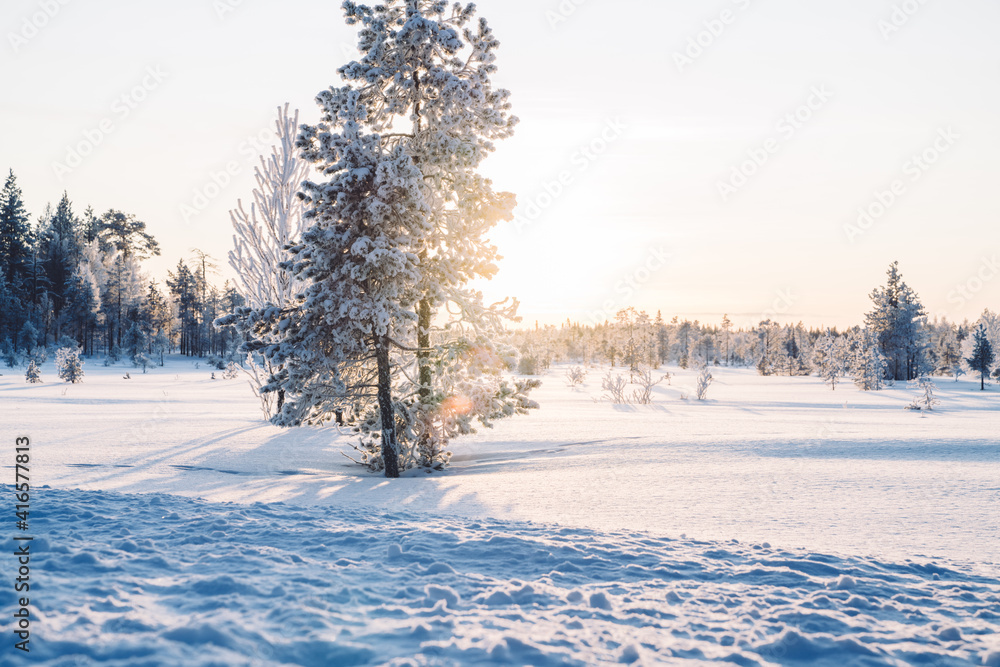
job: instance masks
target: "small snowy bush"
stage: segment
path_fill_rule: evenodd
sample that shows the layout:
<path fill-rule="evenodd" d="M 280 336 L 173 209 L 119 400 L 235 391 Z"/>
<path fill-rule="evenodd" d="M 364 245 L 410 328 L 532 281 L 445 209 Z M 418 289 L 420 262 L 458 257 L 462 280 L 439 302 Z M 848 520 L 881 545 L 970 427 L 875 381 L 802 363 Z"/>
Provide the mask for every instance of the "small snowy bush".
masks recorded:
<path fill-rule="evenodd" d="M 83 363 L 80 357 L 80 349 L 73 347 L 66 347 L 56 350 L 56 367 L 59 378 L 71 383 L 77 383 L 82 382 L 84 372 L 82 367 Z"/>
<path fill-rule="evenodd" d="M 566 376 L 571 387 L 576 387 L 582 385 L 586 379 L 587 373 L 585 369 L 579 366 L 576 366 L 567 371 Z"/>
<path fill-rule="evenodd" d="M 518 373 L 522 375 L 537 375 L 540 367 L 539 358 L 535 355 L 525 354 L 520 357 L 518 364 Z"/>
<path fill-rule="evenodd" d="M 141 369 L 144 374 L 147 372 L 147 368 L 153 363 L 149 356 L 143 352 L 139 352 L 131 356 L 131 360 L 134 366 Z"/>
<path fill-rule="evenodd" d="M 696 380 L 696 396 L 697 400 L 705 400 L 708 388 L 713 380 L 713 376 L 707 367 L 703 367 L 699 373 Z"/>
<path fill-rule="evenodd" d="M 234 362 L 229 362 L 228 366 L 227 366 L 222 375 L 224 379 L 230 380 L 238 377 L 240 370 L 239 366 Z"/>
<path fill-rule="evenodd" d="M 628 400 L 625 394 L 625 391 L 629 383 L 624 376 L 615 374 L 609 370 L 607 374 L 602 380 L 602 390 L 607 393 L 607 397 L 613 404 L 627 404 Z"/>
<path fill-rule="evenodd" d="M 940 400 L 935 397 L 934 393 L 936 386 L 929 376 L 921 376 L 911 384 L 918 392 L 918 396 L 904 409 L 911 410 L 932 410 L 934 405 L 940 404 Z"/>
<path fill-rule="evenodd" d="M 638 385 L 638 389 L 634 390 L 632 398 L 635 403 L 641 405 L 647 405 L 652 403 L 652 388 L 664 380 L 668 378 L 669 374 L 661 376 L 655 380 L 649 368 L 642 367 L 633 374 L 633 382 Z"/>
<path fill-rule="evenodd" d="M 26 382 L 34 384 L 37 383 L 42 383 L 40 370 L 37 364 L 32 359 L 28 365 L 25 376 Z"/>

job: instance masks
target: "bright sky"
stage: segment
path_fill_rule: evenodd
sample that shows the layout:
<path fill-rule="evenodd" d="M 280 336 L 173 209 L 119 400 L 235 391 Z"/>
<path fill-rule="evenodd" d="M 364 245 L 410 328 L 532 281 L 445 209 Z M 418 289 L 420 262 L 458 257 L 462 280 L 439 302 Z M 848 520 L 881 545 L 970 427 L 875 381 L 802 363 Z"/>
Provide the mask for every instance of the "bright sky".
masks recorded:
<path fill-rule="evenodd" d="M 931 312 L 960 320 L 1000 306 L 1000 200 L 994 195 L 1000 175 L 1000 40 L 1000 6 L 988 0 L 845 0 L 831 4 L 784 0 L 650 1 L 628 0 L 484 0 L 477 5 L 502 41 L 497 84 L 510 89 L 521 126 L 483 166 L 499 188 L 519 195 L 518 221 L 499 228 L 494 237 L 505 257 L 498 277 L 485 288 L 489 296 L 517 295 L 526 321 L 603 320 L 627 305 L 714 322 L 726 314 L 747 326 L 767 316 L 815 324 L 857 324 L 893 259 Z M 224 261 L 233 235 L 227 211 L 252 191 L 252 160 L 264 149 L 277 106 L 289 101 L 308 122 L 318 118 L 313 96 L 337 80 L 335 69 L 353 56 L 353 38 L 336 0 L 182 0 L 154 3 L 95 0 L 6 0 L 0 25 L 3 98 L 0 107 L 0 168 L 14 168 L 33 219 L 67 189 L 76 210 L 119 208 L 146 221 L 165 252 L 148 266 L 157 279 L 196 246 Z"/>

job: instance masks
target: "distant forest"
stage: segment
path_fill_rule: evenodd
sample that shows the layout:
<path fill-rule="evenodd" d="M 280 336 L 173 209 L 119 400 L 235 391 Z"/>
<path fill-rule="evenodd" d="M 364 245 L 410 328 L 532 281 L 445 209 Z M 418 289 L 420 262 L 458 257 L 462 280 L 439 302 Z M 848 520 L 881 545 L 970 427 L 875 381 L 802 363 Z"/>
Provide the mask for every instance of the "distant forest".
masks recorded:
<path fill-rule="evenodd" d="M 158 243 L 136 216 L 113 209 L 98 215 L 89 207 L 77 216 L 67 193 L 32 223 L 12 170 L 0 194 L 0 361 L 12 368 L 43 361 L 58 348 L 76 347 L 86 356 L 103 356 L 105 363 L 125 362 L 140 368 L 162 363 L 166 353 L 205 358 L 220 369 L 230 362 L 243 363 L 243 336 L 235 326 L 216 326 L 212 323 L 244 307 L 248 300 L 228 281 L 218 286 L 208 279 L 219 266 L 213 258 L 198 249 L 179 261 L 162 286 L 143 272 L 142 261 L 161 253 Z M 846 330 L 819 329 L 765 320 L 751 327 L 736 328 L 727 316 L 715 324 L 654 316 L 634 308 L 621 309 L 613 320 L 591 326 L 572 322 L 511 332 L 511 341 L 521 354 L 517 370 L 524 374 L 537 374 L 555 362 L 609 363 L 636 370 L 674 364 L 682 368 L 712 365 L 755 367 L 761 375 L 822 375 L 827 378 L 850 377 L 864 389 L 877 389 L 889 382 L 913 380 L 924 375 L 954 376 L 973 373 L 983 381 L 1000 378 L 995 352 L 1000 344 L 1000 317 L 988 310 L 975 322 L 952 323 L 942 319 L 929 320 L 916 293 L 905 284 L 895 262 L 888 270 L 886 284 L 872 291 L 873 306 L 863 323 Z"/>
<path fill-rule="evenodd" d="M 103 355 L 110 364 L 123 359 L 139 367 L 161 362 L 167 352 L 221 360 L 234 358 L 239 342 L 232 327 L 215 328 L 212 321 L 243 305 L 243 298 L 228 281 L 219 287 L 209 280 L 218 265 L 208 254 L 194 248 L 189 258 L 181 259 L 162 286 L 143 272 L 142 261 L 160 254 L 160 246 L 137 216 L 112 209 L 98 215 L 89 206 L 78 216 L 66 192 L 53 209 L 50 204 L 32 225 L 14 174 L 11 170 L 0 194 L 0 358 L 9 368 L 43 360 L 52 348 L 78 347 L 85 356 Z"/>

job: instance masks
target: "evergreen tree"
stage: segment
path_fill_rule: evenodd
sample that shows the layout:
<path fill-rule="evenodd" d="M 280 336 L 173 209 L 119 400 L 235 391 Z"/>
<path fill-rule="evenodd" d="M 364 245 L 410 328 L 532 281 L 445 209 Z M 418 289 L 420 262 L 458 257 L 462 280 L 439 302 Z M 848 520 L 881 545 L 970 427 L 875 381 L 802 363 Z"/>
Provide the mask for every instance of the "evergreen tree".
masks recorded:
<path fill-rule="evenodd" d="M 948 374 L 953 374 L 956 382 L 964 371 L 962 367 L 962 360 L 961 349 L 962 341 L 965 337 L 964 332 L 955 326 L 949 326 L 947 331 L 940 341 L 937 357 L 937 369 L 939 373 Z"/>
<path fill-rule="evenodd" d="M 815 348 L 814 359 L 820 376 L 834 391 L 844 371 L 845 364 L 843 347 L 839 338 L 834 336 L 831 330 L 827 330 L 822 338 L 818 340 Z"/>
<path fill-rule="evenodd" d="M 893 262 L 887 272 L 887 286 L 876 288 L 870 295 L 875 308 L 866 315 L 866 325 L 875 335 L 887 365 L 889 380 L 914 380 L 924 369 L 924 356 L 925 348 L 922 338 L 922 328 L 925 312 L 915 292 L 907 286 L 898 270 L 898 262 Z"/>
<path fill-rule="evenodd" d="M 731 332 L 733 324 L 727 314 L 724 314 L 721 327 L 723 334 L 722 349 L 723 349 L 725 365 L 729 366 L 731 362 Z"/>
<path fill-rule="evenodd" d="M 760 322 L 756 330 L 758 342 L 757 361 L 756 366 L 759 374 L 766 376 L 774 374 L 782 367 L 784 354 L 782 342 L 782 329 L 778 324 L 768 319 Z"/>
<path fill-rule="evenodd" d="M 146 353 L 149 342 L 149 338 L 147 334 L 140 326 L 139 322 L 134 322 L 126 332 L 122 345 L 123 353 L 128 356 L 134 367 L 142 369 L 144 374 L 151 362 Z"/>
<path fill-rule="evenodd" d="M 280 341 L 260 348 L 281 369 L 266 389 L 285 389 L 294 395 L 276 420 L 287 425 L 328 419 L 339 400 L 361 405 L 362 460 L 394 477 L 411 465 L 440 466 L 448 459 L 443 447 L 451 436 L 471 431 L 473 418 L 488 426 L 493 419 L 522 412 L 534 405 L 525 397 L 533 382 L 510 384 L 500 378 L 508 352 L 495 342 L 502 316 L 512 314 L 512 308 L 486 308 L 467 282 L 495 274 L 496 249 L 483 236 L 496 221 L 512 216 L 513 195 L 493 193 L 490 182 L 474 170 L 493 149 L 492 141 L 509 136 L 516 120 L 509 116 L 508 92 L 491 88 L 497 42 L 484 19 L 472 25 L 475 9 L 422 0 L 393 0 L 373 7 L 344 2 L 348 24 L 360 24 L 359 49 L 363 56 L 338 70 L 345 84 L 319 93 L 322 123 L 303 127 L 298 140 L 304 158 L 329 180 L 303 184 L 305 216 L 311 226 L 291 251 L 295 258 L 288 265 L 296 277 L 308 283 L 298 308 L 256 313 L 258 339 L 273 335 Z M 444 328 L 432 330 L 435 313 L 446 306 L 459 315 Z"/>
<path fill-rule="evenodd" d="M 177 305 L 180 328 L 180 353 L 187 356 L 199 355 L 201 351 L 199 344 L 198 325 L 201 306 L 197 279 L 182 259 L 178 264 L 176 273 L 172 272 L 168 273 L 167 285 Z"/>
<path fill-rule="evenodd" d="M 854 356 L 852 366 L 852 372 L 855 384 L 864 391 L 877 391 L 883 388 L 887 369 L 885 357 L 882 353 L 877 334 L 868 327 L 855 333 L 854 350 Z"/>
<path fill-rule="evenodd" d="M 19 356 L 16 352 L 12 341 L 9 337 L 0 340 L 0 360 L 9 368 L 14 368 L 19 365 Z"/>
<path fill-rule="evenodd" d="M 80 221 L 78 235 L 80 242 L 84 245 L 94 242 L 96 240 L 101 229 L 101 219 L 96 216 L 92 207 L 88 206 L 84 212 L 82 219 Z"/>
<path fill-rule="evenodd" d="M 0 340 L 7 339 L 13 339 L 26 319 L 26 313 L 18 296 L 8 283 L 5 275 L 0 270 Z"/>
<path fill-rule="evenodd" d="M 25 378 L 27 383 L 35 384 L 38 383 L 43 383 L 40 370 L 34 360 L 30 360 L 26 370 Z"/>
<path fill-rule="evenodd" d="M 985 379 L 990 375 L 995 359 L 995 353 L 991 344 L 987 336 L 987 330 L 984 323 L 980 322 L 973 335 L 973 344 L 971 356 L 966 358 L 966 362 L 971 370 L 980 374 L 981 386 L 981 390 L 985 390 Z"/>
<path fill-rule="evenodd" d="M 61 327 L 64 321 L 64 309 L 75 269 L 82 257 L 82 245 L 78 236 L 79 223 L 72 211 L 72 205 L 65 191 L 53 214 L 42 222 L 38 235 L 38 252 L 45 277 L 45 293 L 50 307 L 41 311 L 45 325 L 45 334 L 48 339 L 49 329 L 53 327 L 52 340 L 61 337 Z"/>
<path fill-rule="evenodd" d="M 121 341 L 125 328 L 125 309 L 130 303 L 129 292 L 135 292 L 134 280 L 138 277 L 138 260 L 161 254 L 159 246 L 155 239 L 146 231 L 146 223 L 137 219 L 133 214 L 126 214 L 110 208 L 97 222 L 95 237 L 104 253 L 114 257 L 114 267 L 111 272 L 112 283 L 108 287 L 114 297 L 110 300 L 114 305 L 114 311 L 110 312 L 109 325 L 113 320 L 113 326 L 109 326 L 108 333 L 111 339 L 109 343 L 111 347 L 121 347 Z M 128 279 L 133 281 L 132 285 L 125 284 Z"/>
<path fill-rule="evenodd" d="M 28 278 L 33 244 L 29 216 L 23 204 L 21 189 L 17 186 L 15 174 L 11 170 L 0 193 L 0 272 L 12 294 L 22 298 L 26 293 L 25 289 Z"/>
<path fill-rule="evenodd" d="M 62 347 L 56 351 L 56 366 L 59 379 L 72 383 L 77 383 L 82 382 L 84 374 L 83 367 L 83 363 L 80 357 L 80 349 L 72 347 Z"/>

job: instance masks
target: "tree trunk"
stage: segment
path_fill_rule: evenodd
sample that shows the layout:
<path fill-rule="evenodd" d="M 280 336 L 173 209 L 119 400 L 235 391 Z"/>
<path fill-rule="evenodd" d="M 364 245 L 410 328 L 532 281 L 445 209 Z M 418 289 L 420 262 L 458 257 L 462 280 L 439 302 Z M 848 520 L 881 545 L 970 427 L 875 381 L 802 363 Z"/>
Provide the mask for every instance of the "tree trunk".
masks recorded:
<path fill-rule="evenodd" d="M 385 477 L 390 478 L 398 478 L 400 474 L 398 458 L 398 450 L 395 431 L 395 419 L 391 391 L 391 374 L 389 352 L 389 342 L 386 335 L 376 338 L 375 348 L 378 371 L 378 398 L 381 420 L 382 455 L 385 468 Z"/>
<path fill-rule="evenodd" d="M 417 353 L 417 360 L 419 372 L 418 379 L 420 385 L 419 396 L 421 400 L 427 400 L 432 394 L 432 370 L 430 364 L 430 332 L 432 312 L 429 300 L 424 299 L 419 302 L 418 310 Z"/>

